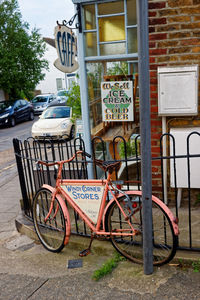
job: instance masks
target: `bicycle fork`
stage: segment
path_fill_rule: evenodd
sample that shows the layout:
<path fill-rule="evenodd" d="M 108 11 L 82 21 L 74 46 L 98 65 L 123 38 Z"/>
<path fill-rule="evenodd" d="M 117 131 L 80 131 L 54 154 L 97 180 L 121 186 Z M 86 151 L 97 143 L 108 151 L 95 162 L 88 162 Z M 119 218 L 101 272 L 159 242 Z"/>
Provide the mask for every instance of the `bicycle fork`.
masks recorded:
<path fill-rule="evenodd" d="M 50 208 L 48 213 L 44 220 L 45 222 L 46 223 L 50 216 L 53 209 L 55 199 L 57 191 L 56 193 L 56 191 L 52 194 L 52 198 Z M 54 219 L 56 216 L 59 208 L 58 203 L 54 214 L 52 219 Z"/>

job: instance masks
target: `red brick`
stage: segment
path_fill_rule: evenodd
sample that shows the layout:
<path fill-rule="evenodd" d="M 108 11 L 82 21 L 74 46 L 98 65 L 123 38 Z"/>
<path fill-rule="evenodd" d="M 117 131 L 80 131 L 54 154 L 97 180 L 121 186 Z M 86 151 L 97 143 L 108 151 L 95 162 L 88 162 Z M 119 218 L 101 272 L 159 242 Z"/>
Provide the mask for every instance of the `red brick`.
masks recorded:
<path fill-rule="evenodd" d="M 167 49 L 150 49 L 149 52 L 150 55 L 166 55 L 167 53 Z"/>
<path fill-rule="evenodd" d="M 156 47 L 156 43 L 154 42 L 149 42 L 149 48 L 155 48 Z"/>
<path fill-rule="evenodd" d="M 159 169 L 156 167 L 152 167 L 152 172 L 158 172 Z"/>
<path fill-rule="evenodd" d="M 161 161 L 159 160 L 152 160 L 152 166 L 161 166 Z"/>
<path fill-rule="evenodd" d="M 156 11 L 149 11 L 149 17 L 155 17 L 157 13 Z"/>
<path fill-rule="evenodd" d="M 150 86 L 150 91 L 152 92 L 157 91 L 157 86 L 153 85 Z"/>
<path fill-rule="evenodd" d="M 149 63 L 155 63 L 155 57 L 149 57 Z"/>
<path fill-rule="evenodd" d="M 157 127 L 151 127 L 152 134 L 153 133 L 160 131 L 159 130 L 159 128 Z"/>
<path fill-rule="evenodd" d="M 167 23 L 166 18 L 150 18 L 149 21 L 149 25 L 155 25 L 166 24 Z"/>
<path fill-rule="evenodd" d="M 167 39 L 167 34 L 165 33 L 161 33 L 157 34 L 150 34 L 149 37 L 150 40 L 160 40 Z"/>
<path fill-rule="evenodd" d="M 150 71 L 150 77 L 156 77 L 157 79 L 157 72 L 153 71 Z"/>
<path fill-rule="evenodd" d="M 193 39 L 186 39 L 181 41 L 181 45 L 200 45 L 200 39 L 195 38 Z"/>
<path fill-rule="evenodd" d="M 151 106 L 153 107 L 157 107 L 157 99 L 155 100 L 156 99 L 151 99 Z"/>
<path fill-rule="evenodd" d="M 200 47 L 194 47 L 193 49 L 192 47 L 192 52 L 195 53 L 200 53 Z"/>
<path fill-rule="evenodd" d="M 150 78 L 150 83 L 153 84 L 157 84 L 157 78 Z"/>
<path fill-rule="evenodd" d="M 151 146 L 158 146 L 158 141 L 152 141 L 151 139 Z"/>
<path fill-rule="evenodd" d="M 149 3 L 149 9 L 158 9 L 165 8 L 166 7 L 166 3 L 164 2 L 157 2 L 153 3 Z"/>
<path fill-rule="evenodd" d="M 152 120 L 151 123 L 152 126 L 161 126 L 162 124 L 160 120 Z"/>
<path fill-rule="evenodd" d="M 160 134 L 155 134 L 155 133 L 151 135 L 151 138 L 154 139 L 159 140 L 161 136 Z"/>
<path fill-rule="evenodd" d="M 157 174 L 154 173 L 153 175 L 153 179 L 162 179 L 161 173 L 157 173 Z"/>
<path fill-rule="evenodd" d="M 155 31 L 155 27 L 149 27 L 149 33 L 154 33 Z"/>
<path fill-rule="evenodd" d="M 158 94 L 154 92 L 153 94 L 153 91 L 150 95 L 151 100 L 154 99 L 152 100 L 157 100 L 158 96 Z M 152 111 L 152 113 L 154 112 L 156 111 Z"/>

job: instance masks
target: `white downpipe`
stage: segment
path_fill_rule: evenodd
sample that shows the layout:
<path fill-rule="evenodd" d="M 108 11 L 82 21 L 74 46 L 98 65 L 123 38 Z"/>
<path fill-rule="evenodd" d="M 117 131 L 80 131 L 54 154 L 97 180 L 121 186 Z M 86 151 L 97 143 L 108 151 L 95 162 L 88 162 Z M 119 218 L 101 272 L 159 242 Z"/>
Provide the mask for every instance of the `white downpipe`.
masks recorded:
<path fill-rule="evenodd" d="M 164 203 L 167 204 L 168 204 L 167 191 L 167 161 L 165 158 L 163 161 L 163 176 L 164 192 Z M 163 116 L 162 119 L 162 134 L 165 134 L 167 130 L 166 121 L 166 117 Z M 167 155 L 166 136 L 164 136 L 163 139 L 163 156 L 165 157 Z"/>

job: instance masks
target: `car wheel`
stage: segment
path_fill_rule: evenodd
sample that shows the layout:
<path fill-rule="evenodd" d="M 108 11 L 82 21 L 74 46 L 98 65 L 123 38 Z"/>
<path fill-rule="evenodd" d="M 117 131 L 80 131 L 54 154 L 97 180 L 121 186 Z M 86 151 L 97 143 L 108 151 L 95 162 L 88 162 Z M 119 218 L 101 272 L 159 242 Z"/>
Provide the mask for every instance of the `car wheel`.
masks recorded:
<path fill-rule="evenodd" d="M 16 122 L 14 117 L 12 117 L 10 121 L 10 126 L 13 127 L 15 126 Z"/>
<path fill-rule="evenodd" d="M 30 121 L 34 120 L 34 113 L 31 111 L 29 115 L 29 120 L 32 120 Z"/>
<path fill-rule="evenodd" d="M 74 139 L 75 135 L 75 126 L 72 126 L 71 128 L 70 135 L 70 139 Z"/>

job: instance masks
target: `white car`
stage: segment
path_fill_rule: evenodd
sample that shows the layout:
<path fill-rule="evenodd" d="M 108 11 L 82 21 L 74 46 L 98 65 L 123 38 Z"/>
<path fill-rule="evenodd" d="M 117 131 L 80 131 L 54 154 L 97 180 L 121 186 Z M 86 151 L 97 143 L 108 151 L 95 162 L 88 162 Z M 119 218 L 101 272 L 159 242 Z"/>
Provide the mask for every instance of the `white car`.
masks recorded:
<path fill-rule="evenodd" d="M 34 123 L 32 127 L 32 137 L 39 140 L 42 139 L 56 139 L 68 138 L 73 139 L 75 134 L 75 128 L 71 120 L 72 114 L 72 109 L 73 108 L 62 105 L 57 105 L 48 107 L 39 117 L 39 120 Z"/>

